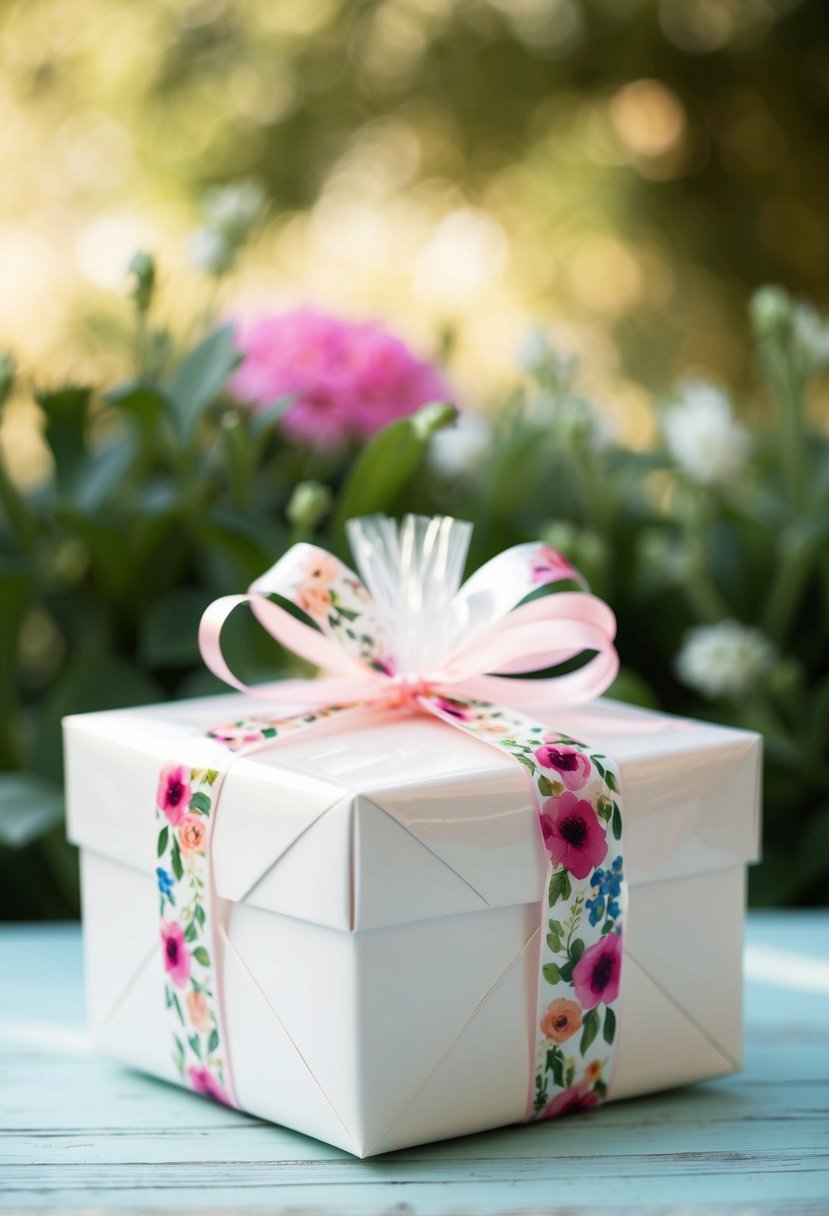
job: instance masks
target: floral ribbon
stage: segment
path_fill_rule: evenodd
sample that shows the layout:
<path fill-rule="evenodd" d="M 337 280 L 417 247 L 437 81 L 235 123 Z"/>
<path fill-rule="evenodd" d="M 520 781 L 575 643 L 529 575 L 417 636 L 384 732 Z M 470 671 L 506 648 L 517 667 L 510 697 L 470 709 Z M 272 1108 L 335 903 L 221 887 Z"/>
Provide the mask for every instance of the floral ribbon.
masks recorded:
<path fill-rule="evenodd" d="M 210 838 L 221 784 L 233 757 L 272 745 L 329 717 L 371 707 L 422 711 L 506 752 L 526 770 L 548 862 L 539 950 L 539 979 L 534 1058 L 526 1119 L 548 1118 L 604 1101 L 612 1071 L 622 964 L 622 924 L 625 907 L 620 776 L 612 759 L 509 706 L 550 708 L 587 701 L 604 691 L 617 672 L 613 613 L 586 590 L 542 594 L 551 584 L 568 579 L 583 587 L 581 576 L 563 556 L 539 542 L 516 546 L 488 562 L 460 586 L 472 526 L 453 519 L 408 516 L 400 526 L 382 517 L 350 521 L 349 536 L 362 580 L 327 551 L 305 544 L 295 545 L 243 595 L 222 597 L 205 610 L 199 641 L 207 667 L 233 687 L 307 708 L 287 716 L 254 715 L 212 728 L 206 736 L 226 749 L 224 767 L 192 767 L 173 760 L 162 768 L 156 801 L 161 938 L 174 1061 L 183 1085 L 229 1105 L 236 1105 L 217 972 L 221 910 L 211 883 Z M 317 679 L 248 688 L 230 670 L 220 648 L 221 627 L 232 611 L 245 602 L 277 641 L 329 673 Z M 585 651 L 595 652 L 586 665 L 562 675 L 520 678 L 570 661 Z M 309 624 L 268 596 L 273 595 L 301 610 Z"/>

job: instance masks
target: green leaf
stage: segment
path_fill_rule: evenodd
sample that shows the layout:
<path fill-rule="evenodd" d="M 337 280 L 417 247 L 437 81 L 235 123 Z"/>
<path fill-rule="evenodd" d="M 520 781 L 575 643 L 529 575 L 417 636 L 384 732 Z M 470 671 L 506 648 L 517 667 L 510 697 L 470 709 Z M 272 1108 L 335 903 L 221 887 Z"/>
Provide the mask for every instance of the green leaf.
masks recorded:
<path fill-rule="evenodd" d="M 605 823 L 609 820 L 612 812 L 612 804 L 610 799 L 605 796 L 601 796 L 597 801 L 596 809 L 599 816 Z"/>
<path fill-rule="evenodd" d="M 613 792 L 619 792 L 619 786 L 615 776 L 611 769 L 607 769 L 605 773 L 605 781 L 609 789 Z"/>
<path fill-rule="evenodd" d="M 598 772 L 601 777 L 606 778 L 606 771 L 604 767 L 600 761 L 595 757 L 591 757 L 594 766 Z"/>
<path fill-rule="evenodd" d="M 618 803 L 614 801 L 611 825 L 613 835 L 616 840 L 620 840 L 622 835 L 622 821 L 620 808 Z"/>
<path fill-rule="evenodd" d="M 242 358 L 234 343 L 234 327 L 228 324 L 214 330 L 186 356 L 171 380 L 168 389 L 182 438 L 189 439 L 207 407 L 216 399 Z"/>
<path fill-rule="evenodd" d="M 561 938 L 556 934 L 551 932 L 547 934 L 546 939 L 548 947 L 552 952 L 557 954 L 560 953 L 562 946 Z"/>
<path fill-rule="evenodd" d="M 211 807 L 211 799 L 203 791 L 198 791 L 191 796 L 189 804 L 189 809 L 197 811 L 206 815 L 209 814 Z"/>
<path fill-rule="evenodd" d="M 560 1088 L 564 1088 L 564 1064 L 563 1057 L 560 1052 L 553 1055 L 552 1062 L 552 1071 L 554 1083 Z"/>
<path fill-rule="evenodd" d="M 333 523 L 335 537 L 342 546 L 345 540 L 345 525 L 349 519 L 386 510 L 415 474 L 428 447 L 429 437 L 418 423 L 418 413 L 409 417 L 396 420 L 379 432 L 364 448 L 352 465 L 341 492 Z"/>
<path fill-rule="evenodd" d="M 547 777 L 542 774 L 539 774 L 537 780 L 537 785 L 540 793 L 545 797 L 549 797 L 553 795 L 553 788 Z"/>
<path fill-rule="evenodd" d="M 173 1003 L 182 1026 L 185 1026 L 185 1020 L 177 994 L 173 991 Z"/>
<path fill-rule="evenodd" d="M 211 1031 L 208 1039 L 207 1050 L 209 1054 L 215 1051 L 219 1043 L 219 1037 L 217 1029 L 214 1027 Z"/>
<path fill-rule="evenodd" d="M 184 935 L 186 940 L 191 943 L 196 939 L 198 932 L 197 926 L 193 920 L 187 926 Z"/>
<path fill-rule="evenodd" d="M 548 891 L 548 903 L 551 907 L 561 898 L 568 899 L 571 893 L 571 889 L 568 872 L 563 868 L 553 872 L 550 879 Z"/>
<path fill-rule="evenodd" d="M 174 837 L 173 841 L 171 861 L 173 872 L 177 880 L 181 880 L 183 873 L 183 867 L 178 842 Z"/>
<path fill-rule="evenodd" d="M 87 417 L 92 394 L 91 387 L 69 385 L 55 391 L 43 391 L 36 393 L 36 399 L 46 417 L 44 435 L 55 459 L 55 479 L 60 490 L 66 494 L 74 483 L 76 474 L 84 460 L 87 451 L 86 436 Z"/>
<path fill-rule="evenodd" d="M 188 1041 L 196 1056 L 201 1060 L 201 1046 L 197 1035 L 194 1034 L 188 1037 Z"/>
<path fill-rule="evenodd" d="M 565 983 L 572 983 L 572 978 L 573 966 L 572 962 L 568 961 L 560 965 L 559 969 L 561 978 Z"/>
<path fill-rule="evenodd" d="M 586 1012 L 583 1021 L 583 1025 L 582 1034 L 580 1042 L 580 1052 L 583 1056 L 595 1039 L 599 1029 L 599 1015 L 595 1008 Z"/>
<path fill-rule="evenodd" d="M 167 846 L 169 837 L 169 830 L 166 824 L 161 830 L 158 837 L 157 854 L 158 858 L 162 856 Z"/>
<path fill-rule="evenodd" d="M 205 913 L 201 903 L 196 903 L 194 911 L 194 919 L 203 927 L 205 923 Z"/>
<path fill-rule="evenodd" d="M 201 964 L 206 967 L 210 966 L 210 957 L 208 952 L 204 946 L 198 946 L 193 952 L 193 957 Z"/>
<path fill-rule="evenodd" d="M 120 412 L 133 418 L 142 428 L 149 431 L 153 430 L 164 415 L 173 413 L 173 406 L 170 398 L 160 386 L 148 380 L 131 380 L 118 385 L 104 396 L 104 400 Z"/>
<path fill-rule="evenodd" d="M 569 955 L 571 962 L 575 965 L 581 957 L 585 948 L 585 942 L 580 938 L 575 938 L 570 945 Z"/>
<path fill-rule="evenodd" d="M 557 984 L 561 979 L 561 972 L 557 965 L 550 963 L 545 963 L 542 968 L 544 979 L 551 985 Z"/>
<path fill-rule="evenodd" d="M 199 623 L 210 597 L 207 593 L 184 588 L 169 593 L 155 600 L 142 616 L 139 649 L 142 660 L 150 667 L 166 667 L 187 666 L 196 663 L 199 655 L 198 638 Z"/>
<path fill-rule="evenodd" d="M 62 822 L 64 811 L 63 795 L 60 786 L 28 773 L 0 773 L 0 845 L 15 849 L 23 848 L 48 832 Z"/>
<path fill-rule="evenodd" d="M 72 490 L 72 498 L 74 506 L 88 515 L 93 515 L 108 501 L 114 501 L 120 495 L 124 482 L 133 466 L 136 459 L 136 448 L 133 436 L 126 436 L 100 446 L 93 450 L 80 466 Z"/>
<path fill-rule="evenodd" d="M 616 1026 L 616 1017 L 612 1008 L 606 1007 L 604 1020 L 603 1035 L 604 1039 L 607 1044 L 612 1044 L 615 1036 Z"/>

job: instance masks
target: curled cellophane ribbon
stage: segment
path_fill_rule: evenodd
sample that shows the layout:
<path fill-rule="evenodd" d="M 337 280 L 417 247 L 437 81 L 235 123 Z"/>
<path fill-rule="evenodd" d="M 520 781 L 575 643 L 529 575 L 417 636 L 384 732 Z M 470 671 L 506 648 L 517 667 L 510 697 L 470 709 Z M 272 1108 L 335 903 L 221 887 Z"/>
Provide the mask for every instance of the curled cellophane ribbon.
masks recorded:
<path fill-rule="evenodd" d="M 160 774 L 156 804 L 161 935 L 173 1057 L 183 1084 L 229 1105 L 236 1105 L 218 974 L 221 910 L 212 888 L 210 849 L 219 791 L 233 757 L 276 745 L 288 736 L 366 708 L 426 714 L 506 752 L 523 770 L 534 801 L 547 862 L 539 941 L 539 983 L 526 1118 L 547 1118 L 604 1101 L 612 1071 L 622 966 L 622 927 L 626 898 L 623 867 L 621 782 L 618 768 L 608 756 L 547 726 L 531 715 L 537 707 L 547 720 L 557 706 L 585 703 L 607 689 L 617 670 L 613 612 L 586 589 L 576 569 L 558 552 L 536 541 L 501 552 L 461 585 L 472 526 L 453 519 L 408 516 L 400 525 L 381 516 L 351 521 L 348 534 L 361 578 L 332 554 L 308 544 L 295 545 L 243 595 L 222 597 L 206 609 L 200 631 L 201 651 L 210 670 L 235 688 L 304 708 L 287 716 L 253 715 L 215 726 L 206 735 L 226 749 L 224 767 L 201 767 L 170 760 Z M 234 676 L 221 652 L 220 635 L 224 621 L 240 604 L 249 604 L 260 623 L 282 644 L 326 673 L 318 678 L 250 689 Z M 587 652 L 593 657 L 567 674 L 530 676 L 568 663 Z M 583 589 L 545 591 L 564 580 Z M 306 619 L 300 619 L 271 596 L 296 606 Z"/>

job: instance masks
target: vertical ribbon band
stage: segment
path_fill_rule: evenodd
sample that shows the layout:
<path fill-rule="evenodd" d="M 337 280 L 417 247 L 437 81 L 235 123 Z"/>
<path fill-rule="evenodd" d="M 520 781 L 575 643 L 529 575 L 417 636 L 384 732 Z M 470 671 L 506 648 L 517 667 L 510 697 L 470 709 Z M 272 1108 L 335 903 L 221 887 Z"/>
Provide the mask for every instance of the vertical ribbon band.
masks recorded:
<path fill-rule="evenodd" d="M 424 571 L 421 551 L 413 544 L 417 577 L 406 585 L 400 565 L 407 546 L 403 525 L 395 573 L 409 601 L 402 605 L 386 561 L 377 566 L 376 532 L 373 555 L 362 554 L 361 568 L 374 595 L 333 556 L 307 546 L 296 546 L 244 596 L 227 597 L 206 611 L 200 637 L 207 664 L 235 687 L 244 687 L 228 669 L 217 641 L 222 622 L 239 603 L 248 602 L 267 629 L 306 658 L 323 656 L 334 677 L 273 686 L 273 696 L 309 706 L 301 712 L 274 718 L 256 715 L 211 728 L 206 736 L 228 749 L 224 768 L 190 767 L 177 758 L 162 767 L 156 800 L 160 932 L 173 1059 L 181 1084 L 218 1101 L 237 1106 L 221 994 L 222 909 L 212 882 L 211 842 L 220 790 L 234 757 L 269 747 L 330 717 L 368 706 L 394 709 L 406 704 L 503 751 L 522 767 L 531 791 L 547 861 L 538 950 L 538 988 L 526 1119 L 544 1119 L 598 1104 L 606 1098 L 613 1065 L 622 964 L 622 929 L 626 899 L 623 862 L 621 781 L 616 763 L 599 751 L 547 727 L 525 713 L 476 695 L 482 691 L 520 690 L 522 704 L 560 703 L 598 695 L 616 668 L 607 608 L 589 594 L 566 592 L 522 603 L 540 585 L 579 576 L 564 558 L 542 545 L 518 546 L 490 562 L 457 591 L 463 560 L 451 552 L 455 521 L 417 521 L 438 526 Z M 401 657 L 400 635 L 393 650 L 389 638 L 402 611 L 427 617 L 438 600 L 441 614 L 436 671 L 421 675 L 429 636 L 410 619 L 406 639 L 416 632 L 416 646 Z M 595 649 L 596 657 L 579 670 L 554 678 L 517 682 L 512 676 L 567 660 L 584 649 Z M 307 626 L 266 597 L 271 592 L 298 606 L 319 628 Z M 346 692 L 348 701 L 324 703 Z"/>

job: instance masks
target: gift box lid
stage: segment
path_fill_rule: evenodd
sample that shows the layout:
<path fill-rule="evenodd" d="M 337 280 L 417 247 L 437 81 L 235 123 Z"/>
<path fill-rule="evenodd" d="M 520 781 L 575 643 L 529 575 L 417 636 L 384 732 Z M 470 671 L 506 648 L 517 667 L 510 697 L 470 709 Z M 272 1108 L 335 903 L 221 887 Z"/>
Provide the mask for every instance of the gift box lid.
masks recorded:
<path fill-rule="evenodd" d="M 544 888 L 545 858 L 523 769 L 501 751 L 424 715 L 366 713 L 331 720 L 250 756 L 234 757 L 220 796 L 213 836 L 213 861 L 217 894 L 226 899 L 343 930 L 358 930 L 539 901 Z M 741 865 L 758 858 L 760 738 L 752 733 L 650 712 L 602 699 L 584 707 L 555 712 L 553 727 L 611 754 L 621 767 L 624 796 L 626 868 L 630 883 L 647 883 Z M 226 768 L 228 755 L 223 745 L 198 736 L 218 722 L 259 713 L 277 716 L 282 707 L 234 694 L 162 705 L 71 716 L 65 720 L 68 825 L 72 842 L 152 874 L 156 864 L 155 796 L 160 768 L 169 760 Z"/>

